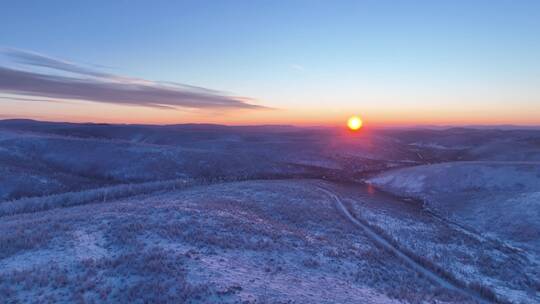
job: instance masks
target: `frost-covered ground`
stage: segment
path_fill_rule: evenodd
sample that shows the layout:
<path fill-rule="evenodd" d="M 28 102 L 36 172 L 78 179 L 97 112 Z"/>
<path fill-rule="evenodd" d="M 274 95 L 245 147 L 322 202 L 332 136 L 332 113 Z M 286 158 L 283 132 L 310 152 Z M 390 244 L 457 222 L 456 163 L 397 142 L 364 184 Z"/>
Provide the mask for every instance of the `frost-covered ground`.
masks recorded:
<path fill-rule="evenodd" d="M 498 297 L 517 303 L 537 303 L 540 299 L 538 294 L 540 271 L 540 264 L 530 255 L 510 247 L 499 241 L 487 238 L 456 225 L 452 222 L 425 212 L 421 205 L 402 200 L 379 191 L 371 186 L 366 186 L 363 190 L 338 187 L 335 191 L 341 194 L 343 200 L 348 203 L 353 214 L 370 225 L 381 234 L 389 239 L 403 250 L 418 258 L 419 262 L 429 267 L 440 270 L 444 275 L 471 286 L 480 284 L 494 292 Z"/>
<path fill-rule="evenodd" d="M 277 126 L 234 127 L 211 125 L 182 125 L 160 126 L 51 123 L 22 120 L 0 121 L 0 303 L 402 303 L 540 303 L 540 130 L 455 129 L 366 130 L 356 135 L 330 129 Z"/>
<path fill-rule="evenodd" d="M 438 214 L 453 220 L 482 233 L 527 249 L 540 255 L 540 162 L 531 161 L 527 162 L 486 162 L 456 162 L 419 166 L 388 171 L 370 179 L 371 184 L 395 194 L 423 199 L 429 208 Z"/>
<path fill-rule="evenodd" d="M 312 175 L 315 168 L 319 176 L 322 169 L 330 171 L 384 167 L 385 159 L 402 159 L 416 154 L 391 148 L 395 141 L 384 138 L 377 140 L 375 145 L 372 140 L 344 141 L 347 136 L 325 129 L 305 129 L 290 127 L 231 127 L 211 125 L 181 125 L 159 126 L 50 123 L 24 120 L 0 120 L 0 201 L 17 199 L 24 197 L 84 190 L 110 185 L 151 182 L 182 178 L 205 178 L 210 180 L 225 178 L 255 178 L 268 176 L 301 174 Z M 375 158 L 378 160 L 366 162 L 366 158 Z"/>
<path fill-rule="evenodd" d="M 301 303 L 388 303 L 433 301 L 462 303 L 468 300 L 440 288 L 404 265 L 392 255 L 377 246 L 337 212 L 333 200 L 318 190 L 318 182 L 285 180 L 229 183 L 212 186 L 205 186 L 153 196 L 144 196 L 107 203 L 95 204 L 44 212 L 3 217 L 0 223 L 2 249 L 0 253 L 0 296 L 8 301 L 41 302 L 101 301 L 108 302 L 196 302 Z"/>

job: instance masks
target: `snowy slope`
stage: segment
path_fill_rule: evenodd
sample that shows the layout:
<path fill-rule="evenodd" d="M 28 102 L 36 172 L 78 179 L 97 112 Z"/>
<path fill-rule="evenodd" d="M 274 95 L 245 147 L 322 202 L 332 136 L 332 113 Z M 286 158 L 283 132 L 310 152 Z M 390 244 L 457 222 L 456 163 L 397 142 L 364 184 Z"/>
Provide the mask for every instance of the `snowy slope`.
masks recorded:
<path fill-rule="evenodd" d="M 401 263 L 348 223 L 335 208 L 335 202 L 319 191 L 314 181 L 286 181 L 242 182 L 200 187 L 157 195 L 136 197 L 112 202 L 3 217 L 0 223 L 0 242 L 5 245 L 0 248 L 0 298 L 14 302 L 24 302 L 31 299 L 41 302 L 71 302 L 83 299 L 87 302 L 142 303 L 167 302 L 212 303 L 353 303 L 361 299 L 361 303 L 416 303 L 429 300 L 441 303 L 470 303 L 467 299 L 438 287 Z"/>
<path fill-rule="evenodd" d="M 375 186 L 398 195 L 415 197 L 425 200 L 429 208 L 440 214 L 447 216 L 487 234 L 491 234 L 506 240 L 514 241 L 539 252 L 540 222 L 540 164 L 533 162 L 528 163 L 510 162 L 456 162 L 421 166 L 399 169 L 385 172 L 368 180 Z"/>
<path fill-rule="evenodd" d="M 401 192 L 405 194 L 440 193 L 449 193 L 473 191 L 529 191 L 540 190 L 540 162 L 528 164 L 519 164 L 499 162 L 453 162 L 437 164 L 418 166 L 385 172 L 369 180 L 374 184 L 396 192 Z"/>

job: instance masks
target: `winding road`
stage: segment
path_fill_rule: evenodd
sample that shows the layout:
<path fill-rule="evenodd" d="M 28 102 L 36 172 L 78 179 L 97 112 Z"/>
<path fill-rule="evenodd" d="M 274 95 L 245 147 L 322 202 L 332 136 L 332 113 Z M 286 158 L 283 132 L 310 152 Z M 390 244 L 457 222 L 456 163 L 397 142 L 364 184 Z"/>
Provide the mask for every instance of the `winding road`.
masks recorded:
<path fill-rule="evenodd" d="M 332 192 L 322 187 L 318 187 L 319 190 L 323 192 L 334 200 L 338 209 L 344 216 L 347 220 L 359 228 L 370 238 L 379 245 L 393 254 L 408 266 L 432 281 L 442 287 L 456 292 L 462 295 L 475 300 L 480 303 L 494 303 L 486 299 L 476 291 L 470 289 L 451 282 L 434 271 L 416 261 L 403 251 L 388 241 L 369 226 L 363 223 L 353 216 L 338 196 Z"/>

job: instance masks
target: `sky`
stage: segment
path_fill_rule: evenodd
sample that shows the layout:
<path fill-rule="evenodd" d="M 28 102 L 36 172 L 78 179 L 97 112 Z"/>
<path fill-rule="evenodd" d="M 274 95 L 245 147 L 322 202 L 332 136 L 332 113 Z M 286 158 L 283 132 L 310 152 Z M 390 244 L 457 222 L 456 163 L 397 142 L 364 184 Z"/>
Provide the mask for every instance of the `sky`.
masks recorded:
<path fill-rule="evenodd" d="M 366 125 L 492 125 L 497 124 L 540 125 L 540 1 L 384 1 L 261 1 L 22 1 L 0 1 L 0 119 L 19 118 L 59 121 L 168 124 L 182 123 L 330 125 L 344 124 L 350 115 L 360 115 Z"/>

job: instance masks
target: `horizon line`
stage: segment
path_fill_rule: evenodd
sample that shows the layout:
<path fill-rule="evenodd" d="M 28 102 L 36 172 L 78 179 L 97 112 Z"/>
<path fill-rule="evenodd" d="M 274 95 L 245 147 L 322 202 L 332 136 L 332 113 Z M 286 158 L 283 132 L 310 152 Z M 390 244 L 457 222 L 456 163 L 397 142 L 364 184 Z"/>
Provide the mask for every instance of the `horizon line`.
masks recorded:
<path fill-rule="evenodd" d="M 137 123 L 107 122 L 85 121 L 51 120 L 44 120 L 29 118 L 15 118 L 0 118 L 0 122 L 13 121 L 27 121 L 41 123 L 76 124 L 110 125 L 127 126 L 170 126 L 189 125 L 235 127 L 279 127 L 302 128 L 326 128 L 330 129 L 337 128 L 344 128 L 346 124 L 337 124 L 333 123 L 325 124 L 295 124 L 285 123 L 239 124 L 216 123 L 208 122 L 186 122 L 159 124 L 160 123 Z M 416 124 L 380 123 L 373 123 L 365 126 L 365 128 L 374 129 L 447 129 L 455 128 L 484 129 L 495 129 L 499 128 L 514 129 L 540 129 L 540 124 L 510 124 L 506 123 L 502 124 L 477 124 L 473 123 L 465 124 L 424 124 L 420 123 Z"/>

